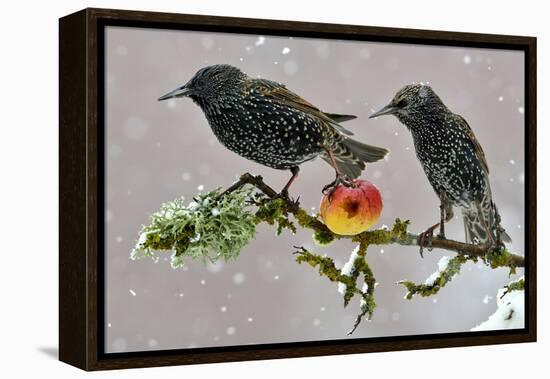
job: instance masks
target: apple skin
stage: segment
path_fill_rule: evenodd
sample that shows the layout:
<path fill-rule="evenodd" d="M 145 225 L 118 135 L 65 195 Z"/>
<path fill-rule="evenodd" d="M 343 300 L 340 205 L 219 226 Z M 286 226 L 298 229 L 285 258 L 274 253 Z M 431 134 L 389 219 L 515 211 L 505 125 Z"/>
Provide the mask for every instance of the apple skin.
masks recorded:
<path fill-rule="evenodd" d="M 331 196 L 325 195 L 321 202 L 320 213 L 324 223 L 332 232 L 341 235 L 355 235 L 367 230 L 378 221 L 383 207 L 383 201 L 379 190 L 375 185 L 365 180 L 356 179 L 352 181 L 353 186 L 349 187 L 339 184 L 334 190 Z"/>

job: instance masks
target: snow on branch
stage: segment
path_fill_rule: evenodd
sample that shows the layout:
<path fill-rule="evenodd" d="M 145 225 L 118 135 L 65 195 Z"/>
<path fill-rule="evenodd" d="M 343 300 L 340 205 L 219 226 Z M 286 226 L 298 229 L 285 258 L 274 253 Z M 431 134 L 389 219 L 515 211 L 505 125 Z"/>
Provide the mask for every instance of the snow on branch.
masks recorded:
<path fill-rule="evenodd" d="M 520 329 L 525 327 L 525 293 L 524 289 L 525 283 L 523 276 L 517 280 L 512 282 L 503 288 L 499 289 L 497 296 L 497 310 L 486 321 L 471 329 L 471 331 L 483 331 L 509 329 Z"/>
<path fill-rule="evenodd" d="M 187 205 L 182 198 L 163 204 L 158 212 L 152 213 L 150 224 L 142 227 L 141 234 L 131 255 L 133 259 L 148 257 L 158 260 L 157 251 L 172 250 L 171 263 L 173 268 L 183 266 L 185 257 L 213 262 L 222 259 L 226 261 L 236 259 L 244 247 L 255 237 L 257 224 L 264 223 L 275 226 L 278 235 L 287 230 L 295 234 L 298 227 L 313 230 L 313 238 L 321 246 L 342 239 L 350 239 L 359 245 L 347 265 L 340 271 L 329 257 L 317 255 L 300 247 L 296 253 L 298 263 L 307 263 L 313 267 L 318 267 L 319 273 L 332 281 L 337 281 L 343 293 L 345 307 L 353 296 L 360 295 L 360 312 L 350 333 L 354 331 L 365 316 L 370 319 L 376 305 L 374 299 L 375 280 L 366 258 L 367 249 L 371 245 L 386 245 L 419 246 L 419 236 L 408 232 L 409 221 L 396 220 L 391 228 L 384 227 L 351 236 L 334 234 L 316 215 L 312 215 L 299 206 L 298 202 L 281 196 L 263 181 L 262 177 L 245 173 L 235 183 L 225 190 L 217 189 L 197 196 Z M 431 247 L 456 253 L 455 258 L 445 257 L 440 262 L 438 271 L 423 284 L 418 285 L 408 281 L 399 282 L 409 289 L 406 297 L 410 299 L 417 294 L 424 296 L 433 295 L 459 273 L 461 265 L 468 261 L 481 259 L 491 268 L 508 267 L 514 274 L 516 267 L 524 267 L 524 257 L 509 252 L 506 248 L 488 249 L 484 246 L 435 237 L 431 242 Z M 360 278 L 364 280 L 363 288 L 359 289 L 356 282 Z"/>

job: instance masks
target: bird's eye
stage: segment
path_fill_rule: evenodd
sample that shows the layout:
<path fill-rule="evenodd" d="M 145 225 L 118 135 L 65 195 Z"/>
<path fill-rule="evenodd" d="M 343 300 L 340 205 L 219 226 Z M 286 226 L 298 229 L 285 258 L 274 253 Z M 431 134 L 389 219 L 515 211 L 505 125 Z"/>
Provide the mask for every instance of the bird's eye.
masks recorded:
<path fill-rule="evenodd" d="M 405 99 L 403 98 L 399 100 L 396 105 L 397 107 L 402 108 L 406 107 L 408 105 L 408 101 Z"/>

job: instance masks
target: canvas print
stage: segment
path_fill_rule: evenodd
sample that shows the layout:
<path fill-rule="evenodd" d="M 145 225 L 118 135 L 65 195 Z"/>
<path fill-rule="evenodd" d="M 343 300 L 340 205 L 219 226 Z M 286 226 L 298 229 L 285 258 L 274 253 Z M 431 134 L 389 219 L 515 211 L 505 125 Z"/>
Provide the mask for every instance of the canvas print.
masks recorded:
<path fill-rule="evenodd" d="M 105 102 L 104 106 L 105 166 L 104 276 L 105 280 L 104 351 L 108 353 L 442 334 L 524 328 L 525 180 L 524 51 L 295 37 L 107 26 L 105 30 Z"/>

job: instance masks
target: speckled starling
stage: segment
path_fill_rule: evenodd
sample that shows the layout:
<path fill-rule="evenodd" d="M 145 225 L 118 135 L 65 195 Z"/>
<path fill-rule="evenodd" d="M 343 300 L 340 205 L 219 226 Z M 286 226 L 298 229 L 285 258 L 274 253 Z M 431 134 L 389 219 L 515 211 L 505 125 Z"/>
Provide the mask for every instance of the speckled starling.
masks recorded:
<path fill-rule="evenodd" d="M 431 238 L 432 231 L 439 226 L 440 236 L 444 237 L 444 223 L 449 221 L 453 216 L 453 206 L 459 207 L 462 211 L 465 228 L 466 243 L 498 243 L 511 241 L 500 223 L 500 217 L 496 206 L 493 201 L 489 180 L 489 168 L 482 148 L 469 125 L 463 117 L 450 111 L 429 85 L 413 84 L 401 88 L 388 105 L 370 116 L 371 118 L 393 113 L 411 132 L 417 156 L 431 185 L 441 202 L 441 221 L 427 230 Z"/>
<path fill-rule="evenodd" d="M 189 97 L 202 109 L 211 128 L 217 138 L 225 147 L 245 158 L 275 169 L 290 170 L 293 175 L 280 193 L 288 197 L 288 189 L 298 173 L 300 164 L 320 157 L 335 167 L 337 182 L 357 178 L 365 168 L 365 163 L 378 161 L 388 153 L 386 149 L 361 143 L 348 137 L 353 134 L 338 123 L 356 118 L 354 116 L 331 114 L 323 112 L 288 89 L 283 85 L 270 80 L 251 78 L 237 68 L 229 65 L 222 64 L 205 67 L 199 70 L 186 84 L 159 98 L 161 100 L 178 97 Z"/>

